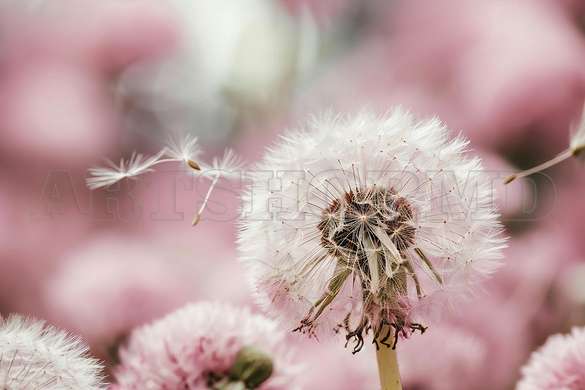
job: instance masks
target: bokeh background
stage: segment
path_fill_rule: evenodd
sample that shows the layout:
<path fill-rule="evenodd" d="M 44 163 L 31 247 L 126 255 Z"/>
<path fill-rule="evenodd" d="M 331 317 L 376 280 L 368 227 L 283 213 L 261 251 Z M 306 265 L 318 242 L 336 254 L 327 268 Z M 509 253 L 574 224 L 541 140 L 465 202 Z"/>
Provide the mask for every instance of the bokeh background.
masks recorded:
<path fill-rule="evenodd" d="M 470 138 L 472 150 L 482 156 L 498 191 L 498 202 L 510 239 L 505 265 L 467 307 L 458 307 L 424 335 L 398 345 L 405 389 L 511 389 L 519 376 L 519 368 L 548 335 L 585 324 L 585 168 L 573 160 L 534 177 L 505 187 L 500 183 L 507 174 L 552 157 L 567 146 L 571 126 L 579 118 L 585 99 L 585 1 L 577 0 L 1 0 L 0 15 L 0 314 L 16 312 L 38 316 L 83 336 L 96 355 L 115 366 L 117 349 L 134 327 L 157 318 L 190 301 L 212 299 L 254 306 L 234 246 L 241 182 L 221 181 L 198 227 L 189 224 L 209 185 L 195 181 L 172 166 L 105 190 L 89 191 L 84 184 L 88 168 L 138 152 L 158 152 L 169 134 L 191 134 L 199 138 L 206 160 L 221 155 L 225 147 L 232 147 L 252 165 L 277 136 L 306 117 L 325 110 L 354 112 L 365 106 L 381 111 L 399 103 L 421 116 L 438 115 L 452 130 Z M 338 341 L 308 341 L 291 334 L 290 342 L 308 364 L 308 389 L 375 389 L 378 385 L 372 350 L 354 356 Z"/>

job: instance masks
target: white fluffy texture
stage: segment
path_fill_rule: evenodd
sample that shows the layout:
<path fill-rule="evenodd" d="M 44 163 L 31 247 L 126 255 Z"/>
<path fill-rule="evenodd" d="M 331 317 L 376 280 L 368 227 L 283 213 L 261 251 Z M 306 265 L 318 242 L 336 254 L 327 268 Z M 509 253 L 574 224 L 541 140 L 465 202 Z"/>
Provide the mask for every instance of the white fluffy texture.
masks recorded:
<path fill-rule="evenodd" d="M 580 390 L 585 388 L 585 328 L 573 328 L 571 334 L 565 335 L 552 335 L 540 349 L 533 353 L 527 365 L 522 368 L 522 378 L 517 386 L 517 390 Z"/>
<path fill-rule="evenodd" d="M 0 389 L 15 390 L 84 390 L 103 389 L 101 372 L 102 368 L 98 361 L 89 357 L 87 348 L 78 339 L 43 322 L 26 319 L 20 316 L 13 315 L 4 320 L 0 319 Z"/>
<path fill-rule="evenodd" d="M 320 232 L 317 227 L 332 199 L 349 190 L 349 186 L 361 188 L 392 188 L 409 202 L 415 214 L 410 223 L 416 230 L 415 244 L 403 253 L 412 261 L 425 295 L 419 300 L 409 278 L 408 294 L 394 298 L 406 304 L 404 316 L 426 321 L 433 312 L 439 312 L 454 298 L 469 296 L 478 279 L 491 273 L 500 265 L 501 249 L 505 243 L 501 236 L 501 227 L 494 209 L 492 184 L 483 173 L 479 159 L 465 157 L 466 140 L 459 138 L 449 141 L 447 128 L 437 119 L 417 122 L 410 113 L 399 107 L 383 115 L 365 112 L 352 117 L 326 115 L 310 122 L 302 130 L 291 132 L 270 150 L 251 176 L 252 187 L 244 196 L 245 214 L 242 220 L 239 247 L 260 302 L 269 313 L 285 319 L 293 326 L 299 323 L 324 293 L 335 271 L 336 260 L 322 245 Z M 346 281 L 342 290 L 314 324 L 328 332 L 343 321 L 348 312 L 352 312 L 352 319 L 359 318 L 363 301 L 358 275 L 355 271 Z M 443 280 L 441 285 L 414 252 L 415 246 L 424 251 Z M 390 242 L 377 251 L 396 253 Z M 382 313 L 371 313 L 374 319 Z"/>
<path fill-rule="evenodd" d="M 131 337 L 128 347 L 121 350 L 121 364 L 115 373 L 117 381 L 116 390 L 178 389 L 201 390 L 207 389 L 205 378 L 205 372 L 223 373 L 229 371 L 239 350 L 244 346 L 255 346 L 272 357 L 274 368 L 272 376 L 260 386 L 258 390 L 288 390 L 299 389 L 298 382 L 299 367 L 292 362 L 290 351 L 286 349 L 285 334 L 277 328 L 276 323 L 262 316 L 253 314 L 246 308 L 238 308 L 223 304 L 203 302 L 189 305 L 152 324 L 135 330 Z"/>

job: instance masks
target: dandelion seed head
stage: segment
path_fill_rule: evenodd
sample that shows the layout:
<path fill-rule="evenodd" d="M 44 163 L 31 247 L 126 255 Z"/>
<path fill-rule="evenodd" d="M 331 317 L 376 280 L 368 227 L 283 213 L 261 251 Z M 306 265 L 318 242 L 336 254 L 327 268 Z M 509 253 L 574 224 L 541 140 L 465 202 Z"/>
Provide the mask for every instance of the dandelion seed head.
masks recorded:
<path fill-rule="evenodd" d="M 262 316 L 251 313 L 249 309 L 233 307 L 225 304 L 203 302 L 189 305 L 149 325 L 135 330 L 131 336 L 128 346 L 120 351 L 121 363 L 115 373 L 117 385 L 113 388 L 117 390 L 136 389 L 162 389 L 160 388 L 199 390 L 229 388 L 218 386 L 242 380 L 242 362 L 255 361 L 255 367 L 263 368 L 253 376 L 262 383 L 248 383 L 245 387 L 262 390 L 299 389 L 298 376 L 300 367 L 294 363 L 291 351 L 286 348 L 285 334 L 279 330 L 275 322 Z"/>
<path fill-rule="evenodd" d="M 314 337 L 320 333 L 343 332 L 349 341 L 354 340 L 354 353 L 362 348 L 364 335 L 371 331 L 377 336 L 384 325 L 391 325 L 402 338 L 424 328 L 418 321 L 426 321 L 460 298 L 470 296 L 479 280 L 498 267 L 504 242 L 494 203 L 493 190 L 479 160 L 466 155 L 467 142 L 462 137 L 448 140 L 448 129 L 437 120 L 416 121 L 411 114 L 399 107 L 382 116 L 365 111 L 353 117 L 326 115 L 309 122 L 303 130 L 290 133 L 268 151 L 264 159 L 250 175 L 252 185 L 244 197 L 246 215 L 242 218 L 239 245 L 242 261 L 246 264 L 260 303 L 270 312 L 296 326 L 296 330 Z M 392 346 L 397 340 L 385 340 Z"/>
<path fill-rule="evenodd" d="M 522 369 L 522 378 L 517 386 L 517 390 L 576 390 L 585 388 L 585 328 L 579 328 L 575 327 L 570 334 L 564 335 L 552 335 L 541 348 L 532 354 L 528 362 Z"/>
<path fill-rule="evenodd" d="M 4 320 L 0 318 L 0 388 L 14 390 L 92 390 L 105 389 L 105 385 L 101 385 L 102 377 L 102 367 L 96 360 L 89 357 L 87 348 L 76 338 L 48 325 L 42 321 L 37 321 L 16 315 L 12 315 Z"/>

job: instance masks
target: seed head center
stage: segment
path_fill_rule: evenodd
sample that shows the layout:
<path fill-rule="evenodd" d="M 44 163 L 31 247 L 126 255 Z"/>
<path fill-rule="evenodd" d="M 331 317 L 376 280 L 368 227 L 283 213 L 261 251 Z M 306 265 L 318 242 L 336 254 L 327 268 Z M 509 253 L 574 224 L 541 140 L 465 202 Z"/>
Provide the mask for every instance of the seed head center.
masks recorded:
<path fill-rule="evenodd" d="M 414 212 L 412 207 L 406 199 L 398 195 L 394 189 L 373 187 L 363 189 L 351 190 L 338 199 L 333 200 L 323 212 L 318 228 L 321 232 L 321 243 L 333 256 L 348 256 L 359 259 L 366 258 L 364 238 L 370 241 L 368 248 L 376 250 L 381 249 L 384 245 L 380 236 L 385 234 L 396 247 L 399 252 L 403 252 L 414 244 L 416 230 L 413 223 Z"/>

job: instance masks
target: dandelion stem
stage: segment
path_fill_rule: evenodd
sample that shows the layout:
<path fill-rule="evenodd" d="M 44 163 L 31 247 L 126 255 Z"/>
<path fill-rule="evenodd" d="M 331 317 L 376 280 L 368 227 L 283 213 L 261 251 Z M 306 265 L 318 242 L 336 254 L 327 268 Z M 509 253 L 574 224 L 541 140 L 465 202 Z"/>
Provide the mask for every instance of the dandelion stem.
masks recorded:
<path fill-rule="evenodd" d="M 398 364 L 396 350 L 377 340 L 378 341 L 377 358 L 378 369 L 381 386 L 381 390 L 402 390 L 402 386 L 401 384 Z M 384 325 L 382 330 L 379 333 L 379 338 L 392 330 L 388 325 Z"/>
<path fill-rule="evenodd" d="M 209 200 L 212 192 L 217 183 L 221 176 L 221 174 L 219 173 L 215 175 L 213 180 L 207 192 L 203 202 L 193 219 L 192 224 L 194 226 L 198 224 L 201 218 L 202 213 L 206 207 Z"/>
<path fill-rule="evenodd" d="M 547 161 L 534 167 L 518 173 L 509 176 L 505 179 L 504 184 L 508 184 L 519 178 L 525 177 L 544 170 L 549 168 L 577 154 L 577 150 L 569 148 L 550 160 Z"/>

